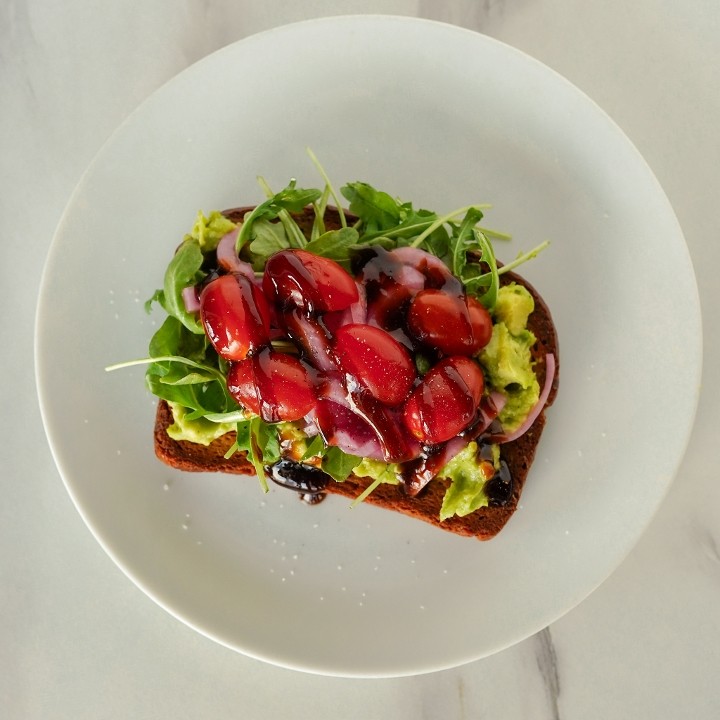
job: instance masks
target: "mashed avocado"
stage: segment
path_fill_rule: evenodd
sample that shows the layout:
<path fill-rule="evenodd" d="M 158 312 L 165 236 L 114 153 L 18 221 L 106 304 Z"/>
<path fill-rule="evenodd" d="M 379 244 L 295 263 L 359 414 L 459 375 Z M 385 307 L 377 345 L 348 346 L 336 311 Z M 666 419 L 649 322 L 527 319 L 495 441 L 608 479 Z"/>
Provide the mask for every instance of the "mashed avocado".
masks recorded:
<path fill-rule="evenodd" d="M 496 322 L 503 322 L 512 335 L 518 335 L 526 328 L 529 315 L 534 311 L 534 301 L 532 296 L 525 287 L 515 283 L 511 283 L 500 288 L 495 306 L 493 311 Z"/>
<path fill-rule="evenodd" d="M 169 403 L 175 422 L 167 428 L 167 434 L 173 439 L 177 441 L 183 440 L 207 446 L 213 441 L 228 432 L 235 430 L 235 423 L 218 423 L 212 422 L 203 417 L 191 420 L 187 420 L 188 409 L 176 403 Z"/>
<path fill-rule="evenodd" d="M 476 442 L 471 442 L 468 446 L 452 459 L 439 473 L 438 477 L 450 479 L 451 483 L 445 494 L 440 513 L 440 520 L 444 520 L 454 515 L 465 516 L 484 506 L 488 505 L 489 499 L 485 492 L 485 483 L 492 478 L 495 473 L 495 468 L 492 462 L 482 460 L 477 457 L 478 446 Z"/>
<path fill-rule="evenodd" d="M 499 460 L 499 446 L 495 445 L 490 447 L 491 460 L 484 460 L 478 456 L 478 446 L 476 442 L 472 442 L 457 455 L 438 473 L 438 477 L 450 479 L 451 483 L 445 494 L 439 520 L 444 520 L 454 515 L 464 516 L 488 504 L 489 500 L 484 491 L 485 483 L 494 476 Z M 360 502 L 381 483 L 399 484 L 397 464 L 365 458 L 354 468 L 353 473 L 360 477 L 369 477 L 374 481 L 355 502 Z"/>
<path fill-rule="evenodd" d="M 394 463 L 388 463 L 378 460 L 364 458 L 353 470 L 353 474 L 359 477 L 369 477 L 381 483 L 398 484 L 399 480 L 397 473 L 398 466 Z"/>
<path fill-rule="evenodd" d="M 212 211 L 207 218 L 202 212 L 199 212 L 189 237 L 197 241 L 202 251 L 205 252 L 215 250 L 221 238 L 228 233 L 235 229 L 236 224 L 229 220 L 218 211 Z"/>
<path fill-rule="evenodd" d="M 520 426 L 539 398 L 540 390 L 537 378 L 533 370 L 530 350 L 536 341 L 535 335 L 526 328 L 527 320 L 534 307 L 533 298 L 523 286 L 511 284 L 500 288 L 497 303 L 494 311 L 495 319 L 491 340 L 481 353 L 479 359 L 487 374 L 487 378 L 492 386 L 506 395 L 507 403 L 498 416 L 506 432 L 511 432 Z"/>

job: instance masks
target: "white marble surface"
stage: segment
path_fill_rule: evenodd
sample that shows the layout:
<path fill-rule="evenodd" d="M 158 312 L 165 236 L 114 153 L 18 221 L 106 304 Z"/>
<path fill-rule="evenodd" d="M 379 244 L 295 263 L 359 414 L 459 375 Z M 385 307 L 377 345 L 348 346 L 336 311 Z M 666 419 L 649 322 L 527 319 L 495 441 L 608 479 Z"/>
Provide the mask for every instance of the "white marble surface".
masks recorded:
<path fill-rule="evenodd" d="M 720 325 L 715 311 L 720 303 L 720 222 L 717 207 L 720 177 L 720 6 L 715 0 L 607 0 L 603 3 L 574 0 L 354 1 L 175 1 L 5 0 L 0 5 L 0 299 L 6 315 L 1 327 L 0 451 L 0 717 L 7 718 L 332 718 L 604 718 L 716 718 L 720 712 L 720 501 L 717 442 L 720 427 Z M 604 107 L 646 156 L 676 210 L 694 261 L 704 311 L 705 371 L 697 422 L 682 469 L 658 515 L 620 568 L 583 604 L 540 634 L 493 657 L 450 671 L 415 678 L 375 681 L 328 679 L 275 668 L 240 656 L 203 638 L 168 615 L 131 584 L 97 545 L 72 505 L 51 459 L 37 407 L 32 361 L 34 312 L 42 265 L 57 221 L 81 173 L 109 134 L 153 90 L 189 64 L 221 46 L 259 30 L 303 18 L 352 12 L 379 12 L 426 16 L 474 28 L 514 45 L 561 72 Z"/>

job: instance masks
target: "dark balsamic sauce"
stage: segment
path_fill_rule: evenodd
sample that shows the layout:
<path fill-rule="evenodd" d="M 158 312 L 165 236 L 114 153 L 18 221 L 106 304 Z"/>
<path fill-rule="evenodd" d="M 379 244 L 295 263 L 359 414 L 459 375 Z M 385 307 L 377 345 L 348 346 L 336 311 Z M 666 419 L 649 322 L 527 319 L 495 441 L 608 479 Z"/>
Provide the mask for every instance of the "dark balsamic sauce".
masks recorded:
<path fill-rule="evenodd" d="M 512 498 L 514 486 L 513 479 L 506 462 L 501 460 L 499 469 L 496 473 L 493 478 L 488 481 L 485 486 L 485 492 L 489 499 L 489 504 L 492 508 L 506 505 Z"/>
<path fill-rule="evenodd" d="M 433 479 L 446 463 L 446 455 L 444 445 L 424 447 L 419 457 L 399 465 L 402 492 L 411 497 L 417 496 L 428 483 Z"/>
<path fill-rule="evenodd" d="M 301 500 L 309 504 L 316 504 L 322 501 L 326 495 L 325 489 L 332 478 L 321 469 L 313 466 L 287 459 L 283 459 L 271 466 L 266 466 L 265 470 L 268 477 L 279 486 L 298 492 Z"/>

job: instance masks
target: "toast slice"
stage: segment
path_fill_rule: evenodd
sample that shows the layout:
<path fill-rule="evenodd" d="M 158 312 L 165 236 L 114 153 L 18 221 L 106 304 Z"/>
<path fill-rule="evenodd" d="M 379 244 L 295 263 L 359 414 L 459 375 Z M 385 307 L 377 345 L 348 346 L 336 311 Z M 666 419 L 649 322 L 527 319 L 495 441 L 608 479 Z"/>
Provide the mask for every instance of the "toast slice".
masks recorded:
<path fill-rule="evenodd" d="M 366 498 L 366 502 L 425 521 L 445 531 L 482 540 L 492 539 L 503 528 L 516 510 L 545 425 L 545 411 L 553 402 L 557 393 L 559 376 L 559 350 L 557 334 L 549 309 L 539 294 L 530 284 L 515 273 L 509 272 L 501 276 L 503 284 L 515 282 L 527 288 L 535 302 L 535 308 L 528 321 L 528 328 L 538 339 L 531 351 L 540 386 L 544 384 L 546 372 L 546 355 L 553 354 L 556 360 L 556 369 L 550 394 L 542 411 L 528 431 L 516 440 L 501 445 L 501 457 L 507 463 L 513 483 L 512 496 L 502 505 L 483 507 L 464 517 L 455 516 L 441 521 L 439 517 L 444 495 L 450 481 L 437 478 L 433 480 L 415 497 L 408 496 L 400 485 L 382 484 Z M 188 472 L 222 472 L 243 475 L 255 475 L 254 468 L 243 453 L 236 453 L 227 460 L 224 456 L 235 440 L 234 432 L 227 433 L 207 446 L 170 438 L 166 429 L 174 422 L 171 410 L 165 401 L 159 400 L 154 431 L 154 444 L 157 457 L 169 466 Z M 373 480 L 352 475 L 345 482 L 329 482 L 325 492 L 356 499 Z M 299 225 L 309 231 L 313 218 L 312 209 L 295 217 Z M 328 208 L 325 218 L 327 228 L 339 227 L 336 211 Z M 229 219 L 238 222 L 249 208 L 239 208 L 223 212 Z"/>

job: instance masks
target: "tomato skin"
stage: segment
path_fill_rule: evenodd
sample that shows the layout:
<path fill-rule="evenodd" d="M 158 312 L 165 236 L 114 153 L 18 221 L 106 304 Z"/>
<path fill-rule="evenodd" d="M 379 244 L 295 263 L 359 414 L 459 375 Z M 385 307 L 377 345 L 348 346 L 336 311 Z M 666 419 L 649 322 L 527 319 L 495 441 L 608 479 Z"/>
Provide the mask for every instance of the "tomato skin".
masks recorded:
<path fill-rule="evenodd" d="M 441 361 L 424 376 L 422 382 L 417 386 L 404 406 L 403 413 L 404 422 L 411 434 L 423 444 L 432 445 L 447 441 L 467 428 L 475 417 L 484 388 L 484 378 L 481 369 L 475 362 L 464 356 L 454 356 Z"/>
<path fill-rule="evenodd" d="M 231 273 L 219 276 L 206 285 L 200 296 L 200 317 L 207 336 L 218 354 L 228 360 L 239 361 L 269 344 L 269 334 L 271 311 L 261 290 L 243 275 Z"/>
<path fill-rule="evenodd" d="M 278 251 L 267 260 L 263 280 L 263 290 L 266 296 L 283 308 L 295 306 L 304 308 L 308 313 L 319 313 L 343 310 L 359 300 L 357 285 L 352 277 L 336 261 L 298 249 L 291 249 Z"/>
<path fill-rule="evenodd" d="M 253 356 L 231 365 L 228 375 L 228 389 L 238 403 L 268 422 L 294 421 L 303 418 L 316 404 L 315 388 L 309 370 L 296 356 L 266 348 Z"/>
<path fill-rule="evenodd" d="M 473 341 L 473 354 L 477 353 L 489 343 L 492 335 L 492 319 L 488 310 L 477 300 L 471 296 L 466 297 Z"/>
<path fill-rule="evenodd" d="M 341 369 L 353 376 L 374 398 L 389 406 L 399 405 L 406 399 L 415 379 L 416 374 L 413 362 L 407 350 L 384 329 L 365 324 L 347 324 L 337 330 L 334 347 L 336 357 Z"/>
<path fill-rule="evenodd" d="M 415 339 L 430 347 L 437 348 L 446 355 L 473 355 L 488 343 L 492 329 L 492 321 L 486 309 L 475 299 L 449 293 L 439 289 L 429 289 L 419 292 L 412 302 L 408 311 L 407 322 L 409 331 Z"/>
<path fill-rule="evenodd" d="M 254 380 L 252 357 L 241 361 L 231 363 L 227 376 L 227 384 L 229 392 L 238 403 L 245 408 L 256 415 L 260 415 L 260 401 L 258 397 L 257 390 Z"/>
<path fill-rule="evenodd" d="M 478 407 L 484 391 L 485 385 L 483 372 L 478 364 L 474 361 L 466 357 L 452 357 L 445 360 L 445 367 L 452 368 L 459 376 L 462 380 L 469 396 L 472 400 L 475 410 Z"/>

